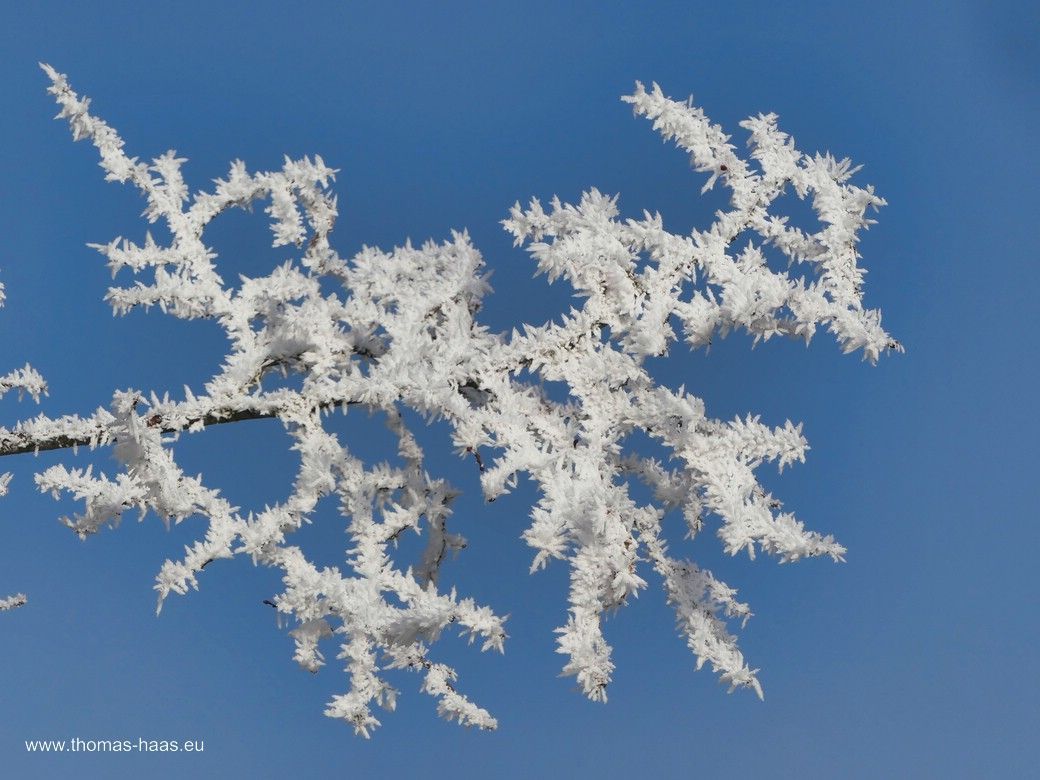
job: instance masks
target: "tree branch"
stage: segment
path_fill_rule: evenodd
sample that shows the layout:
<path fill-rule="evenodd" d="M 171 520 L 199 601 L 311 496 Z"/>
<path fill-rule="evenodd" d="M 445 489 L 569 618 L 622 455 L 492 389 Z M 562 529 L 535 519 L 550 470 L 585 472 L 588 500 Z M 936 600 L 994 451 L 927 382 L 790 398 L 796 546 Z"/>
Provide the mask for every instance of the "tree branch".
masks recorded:
<path fill-rule="evenodd" d="M 108 425 L 99 421 L 85 421 L 78 418 L 58 418 L 55 422 L 53 435 L 42 435 L 18 428 L 11 430 L 0 429 L 0 457 L 12 455 L 73 448 L 96 446 L 100 443 L 109 443 Z M 149 427 L 159 428 L 162 433 L 177 433 L 196 425 L 209 426 L 250 420 L 276 418 L 280 410 L 276 408 L 268 409 L 240 409 L 234 410 L 219 408 L 175 424 L 168 421 L 168 416 L 157 413 L 146 418 L 145 422 Z M 317 406 L 323 410 L 358 404 L 356 401 L 334 401 Z M 75 420 L 79 423 L 77 432 L 73 434 L 62 432 L 65 420 Z"/>

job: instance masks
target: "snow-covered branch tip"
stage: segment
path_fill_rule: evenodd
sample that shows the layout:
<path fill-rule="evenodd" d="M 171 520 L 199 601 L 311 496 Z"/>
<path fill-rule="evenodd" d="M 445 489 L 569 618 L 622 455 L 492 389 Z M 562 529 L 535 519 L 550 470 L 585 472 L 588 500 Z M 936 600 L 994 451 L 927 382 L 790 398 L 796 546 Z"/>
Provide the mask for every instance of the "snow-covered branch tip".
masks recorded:
<path fill-rule="evenodd" d="M 263 600 L 293 622 L 294 658 L 309 673 L 322 669 L 328 644 L 338 643 L 350 690 L 330 700 L 325 714 L 344 720 L 365 737 L 379 724 L 374 708 L 394 709 L 398 697 L 387 673 L 414 670 L 443 717 L 481 728 L 495 728 L 495 718 L 460 693 L 457 672 L 432 656 L 439 635 L 455 627 L 484 650 L 503 650 L 506 620 L 486 606 L 437 587 L 440 568 L 467 543 L 448 528 L 457 489 L 432 475 L 410 419 L 445 420 L 458 455 L 475 463 L 484 497 L 494 501 L 526 475 L 541 492 L 522 537 L 532 549 L 532 572 L 560 560 L 570 568 L 569 592 L 556 643 L 567 673 L 592 700 L 605 700 L 614 666 L 602 619 L 647 588 L 646 572 L 654 570 L 698 667 L 708 664 L 725 684 L 763 694 L 757 671 L 746 662 L 729 627 L 752 615 L 733 588 L 671 548 L 670 537 L 713 529 L 727 553 L 766 553 L 785 563 L 819 555 L 841 561 L 846 549 L 832 537 L 809 530 L 760 484 L 755 471 L 769 461 L 781 468 L 804 459 L 807 446 L 799 424 L 767 425 L 756 417 L 713 419 L 698 396 L 660 384 L 647 368 L 647 357 L 665 355 L 680 337 L 694 349 L 739 328 L 762 342 L 778 336 L 809 340 L 822 325 L 845 352 L 860 351 L 867 361 L 903 348 L 882 328 L 880 312 L 865 307 L 857 241 L 883 199 L 850 181 L 857 168 L 827 155 L 804 155 L 769 113 L 744 121 L 750 151 L 745 158 L 701 109 L 640 85 L 624 100 L 690 156 L 695 171 L 730 191 L 729 204 L 709 226 L 682 235 L 667 231 L 659 213 L 622 219 L 618 200 L 590 188 L 576 204 L 516 204 L 502 224 L 551 280 L 564 279 L 583 300 L 558 320 L 493 334 L 476 318 L 489 287 L 483 259 L 464 231 L 442 241 L 339 256 L 328 240 L 338 212 L 331 186 L 335 172 L 318 157 L 285 161 L 280 171 L 251 172 L 238 160 L 210 191 L 190 194 L 181 172 L 185 159 L 170 151 L 148 162 L 126 155 L 124 141 L 52 67 L 43 66 L 72 135 L 96 146 L 107 180 L 133 184 L 146 199 L 146 218 L 169 228 L 170 242 L 122 240 L 96 246 L 113 271 L 138 278 L 106 295 L 115 313 L 154 306 L 180 319 L 207 318 L 227 332 L 229 355 L 199 394 L 185 388 L 183 398 L 136 391 L 115 392 L 111 405 L 89 417 L 37 418 L 0 433 L 8 452 L 84 443 L 113 446 L 122 470 L 114 476 L 57 465 L 36 476 L 39 489 L 84 500 L 85 512 L 65 522 L 84 538 L 130 511 L 156 514 L 168 523 L 199 515 L 209 523 L 180 561 L 166 561 L 157 578 L 159 600 L 197 588 L 206 566 L 240 556 L 281 571 L 284 591 Z M 182 472 L 169 433 L 199 433 L 212 423 L 275 417 L 290 435 L 301 465 L 284 501 L 246 515 L 198 478 Z M 228 208 L 246 208 L 264 201 L 276 246 L 296 246 L 298 257 L 236 287 L 225 284 L 203 235 L 206 226 Z M 330 409 L 379 411 L 398 444 L 400 466 L 364 463 L 326 422 Z M 341 568 L 318 567 L 292 539 L 325 496 L 336 496 L 352 546 Z M 794 228 L 778 207 L 787 188 L 812 205 L 819 229 Z M 424 533 L 428 544 L 417 561 L 399 563 L 391 553 L 403 532 Z M 272 371 L 296 377 L 293 389 L 264 386 Z M 565 384 L 567 399 L 559 402 L 544 389 L 547 382 Z M 637 432 L 649 435 L 654 452 L 632 443 Z M 636 482 L 649 488 L 650 500 L 636 499 Z"/>
<path fill-rule="evenodd" d="M 0 611 L 5 611 L 14 609 L 22 606 L 27 603 L 27 598 L 25 594 L 16 594 L 12 596 L 4 598 L 0 598 Z"/>

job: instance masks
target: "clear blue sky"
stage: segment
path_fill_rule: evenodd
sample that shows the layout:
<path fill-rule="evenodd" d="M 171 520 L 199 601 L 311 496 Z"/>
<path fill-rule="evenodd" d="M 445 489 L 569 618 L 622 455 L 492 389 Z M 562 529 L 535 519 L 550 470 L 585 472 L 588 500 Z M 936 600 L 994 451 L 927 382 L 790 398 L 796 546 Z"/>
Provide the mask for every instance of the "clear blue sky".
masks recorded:
<path fill-rule="evenodd" d="M 0 368 L 36 364 L 52 383 L 46 413 L 89 412 L 120 388 L 198 388 L 219 362 L 222 337 L 208 326 L 152 315 L 113 319 L 101 299 L 110 280 L 101 258 L 84 244 L 144 235 L 137 194 L 103 182 L 94 151 L 57 123 L 37 60 L 54 63 L 145 158 L 176 147 L 197 189 L 241 157 L 254 169 L 279 166 L 282 156 L 318 153 L 340 170 L 339 252 L 468 230 L 496 273 L 486 315 L 497 328 L 553 315 L 567 302 L 567 291 L 531 278 L 532 264 L 497 224 L 517 198 L 577 197 L 585 187 L 620 193 L 624 211 L 660 210 L 674 230 L 705 224 L 715 203 L 697 197 L 702 180 L 617 99 L 638 80 L 659 82 L 674 98 L 689 95 L 729 129 L 747 114 L 774 110 L 802 148 L 851 156 L 889 203 L 861 246 L 869 272 L 867 299 L 909 351 L 871 368 L 822 337 L 811 347 L 729 338 L 707 356 L 676 350 L 660 377 L 702 394 L 717 417 L 754 411 L 773 423 L 801 419 L 812 446 L 808 462 L 766 481 L 812 527 L 834 533 L 850 549 L 845 565 L 723 558 L 709 534 L 691 552 L 739 588 L 756 613 L 741 639 L 766 688 L 765 703 L 746 693 L 727 696 L 707 670 L 697 673 L 656 586 L 606 626 L 618 666 L 608 705 L 588 703 L 559 672 L 551 631 L 565 616 L 565 568 L 527 576 L 529 552 L 519 539 L 533 494 L 527 487 L 487 508 L 479 499 L 471 465 L 455 460 L 440 428 L 426 438 L 441 472 L 465 490 L 455 521 L 472 543 L 450 574 L 463 589 L 511 615 L 506 656 L 484 656 L 451 639 L 444 648 L 463 673 L 463 686 L 501 719 L 497 734 L 470 732 L 438 720 L 414 676 L 399 677 L 400 705 L 368 743 L 320 711 L 346 683 L 336 661 L 314 678 L 291 663 L 291 642 L 261 601 L 276 591 L 274 575 L 236 560 L 207 568 L 200 592 L 172 600 L 156 619 L 151 581 L 165 557 L 175 557 L 200 526 L 189 521 L 168 534 L 154 517 L 80 542 L 54 519 L 76 507 L 34 493 L 31 472 L 54 462 L 113 466 L 106 453 L 5 459 L 17 479 L 1 505 L 0 592 L 28 591 L 30 606 L 0 618 L 0 772 L 10 777 L 576 777 L 1020 777 L 1037 771 L 1038 660 L 1036 445 L 1037 326 L 1038 6 L 1034 3 L 534 3 L 362 3 L 4 3 L 0 18 L 3 99 L 0 273 L 10 300 L 0 314 Z M 183 459 L 244 507 L 284 497 L 293 470 L 276 423 L 219 427 L 185 443 Z M 261 214 L 224 216 L 209 237 L 229 273 L 260 273 L 276 261 Z M 23 739 L 204 739 L 204 755 L 27 755 Z M 343 526 L 328 517 L 304 542 L 329 563 L 342 556 Z M 361 419 L 345 423 L 363 454 L 383 447 Z M 3 400 L 3 422 L 36 412 L 30 403 Z"/>

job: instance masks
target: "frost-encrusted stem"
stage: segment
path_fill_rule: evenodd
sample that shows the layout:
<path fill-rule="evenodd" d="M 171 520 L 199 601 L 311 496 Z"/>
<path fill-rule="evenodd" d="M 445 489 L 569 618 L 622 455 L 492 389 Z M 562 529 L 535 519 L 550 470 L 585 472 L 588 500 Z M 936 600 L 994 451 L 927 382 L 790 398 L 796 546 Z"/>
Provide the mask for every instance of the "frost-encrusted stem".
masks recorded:
<path fill-rule="evenodd" d="M 85 419 L 76 415 L 51 418 L 42 415 L 21 423 L 10 429 L 0 428 L 0 456 L 13 455 L 82 447 L 93 448 L 111 443 L 115 438 L 110 426 L 114 419 L 106 410 L 101 409 Z M 163 434 L 175 434 L 185 430 L 196 431 L 215 425 L 254 420 L 279 418 L 277 400 L 259 398 L 250 406 L 231 408 L 221 402 L 210 404 L 155 402 L 144 424 Z M 337 401 L 320 404 L 318 408 L 330 410 L 352 405 L 357 402 Z"/>

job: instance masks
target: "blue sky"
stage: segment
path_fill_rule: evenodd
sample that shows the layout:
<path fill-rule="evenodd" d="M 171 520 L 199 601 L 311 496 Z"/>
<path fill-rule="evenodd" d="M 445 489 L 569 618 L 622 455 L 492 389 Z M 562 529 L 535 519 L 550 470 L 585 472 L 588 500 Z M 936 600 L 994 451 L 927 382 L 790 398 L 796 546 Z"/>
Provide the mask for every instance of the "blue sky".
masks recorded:
<path fill-rule="evenodd" d="M 0 762 L 17 777 L 339 776 L 354 777 L 676 777 L 1016 777 L 1037 765 L 1038 624 L 1036 499 L 1038 264 L 1035 246 L 1038 97 L 1038 7 L 1025 3 L 469 3 L 430 3 L 5 3 L 0 19 L 4 115 L 0 127 L 4 192 L 0 272 L 9 300 L 0 314 L 0 368 L 33 362 L 51 382 L 46 413 L 89 412 L 118 389 L 198 387 L 217 367 L 223 344 L 215 329 L 153 314 L 114 319 L 101 299 L 110 281 L 102 259 L 84 244 L 144 235 L 137 194 L 104 182 L 93 151 L 57 123 L 37 60 L 53 63 L 127 139 L 131 154 L 152 157 L 172 147 L 188 158 L 189 183 L 200 188 L 240 157 L 254 170 L 279 166 L 283 155 L 320 154 L 341 172 L 337 247 L 343 255 L 468 229 L 494 271 L 486 321 L 499 328 L 555 316 L 568 301 L 568 290 L 530 278 L 533 265 L 497 224 L 517 199 L 579 196 L 587 186 L 620 193 L 623 213 L 660 210 L 671 230 L 705 225 L 717 203 L 697 195 L 703 180 L 618 99 L 639 79 L 696 102 L 740 139 L 739 119 L 773 110 L 803 150 L 850 155 L 889 203 L 862 243 L 869 301 L 909 351 L 870 368 L 821 337 L 810 347 L 729 337 L 707 355 L 675 350 L 659 378 L 703 395 L 715 417 L 759 412 L 767 422 L 803 421 L 812 449 L 807 463 L 764 480 L 809 526 L 835 534 L 850 549 L 844 565 L 814 560 L 792 566 L 724 557 L 707 534 L 689 551 L 737 587 L 756 613 L 741 640 L 766 689 L 766 700 L 726 691 L 693 664 L 655 585 L 607 625 L 618 669 L 607 705 L 588 703 L 559 671 L 551 630 L 564 619 L 566 573 L 562 566 L 528 577 L 529 552 L 519 539 L 533 494 L 528 486 L 488 507 L 480 501 L 471 465 L 456 460 L 440 427 L 424 438 L 441 473 L 463 489 L 455 523 L 472 543 L 450 574 L 467 592 L 511 615 L 505 656 L 482 655 L 451 639 L 444 644 L 468 691 L 500 718 L 498 733 L 472 733 L 438 720 L 416 677 L 396 678 L 403 698 L 368 743 L 320 712 L 346 681 L 335 662 L 314 678 L 291 663 L 291 642 L 261 602 L 278 588 L 274 576 L 238 560 L 207 568 L 200 592 L 171 601 L 156 619 L 152 577 L 199 529 L 189 521 L 168 533 L 154 517 L 81 542 L 54 519 L 76 507 L 34 493 L 31 473 L 52 463 L 112 465 L 106 453 L 9 458 L 0 465 L 17 476 L 1 506 L 0 593 L 26 590 L 32 603 L 0 619 Z M 182 461 L 246 508 L 284 496 L 293 472 L 276 423 L 216 427 L 184 443 Z M 222 216 L 208 236 L 228 273 L 260 273 L 278 261 L 260 213 Z M 205 753 L 193 756 L 29 755 L 23 739 L 205 739 Z M 346 538 L 332 517 L 304 538 L 317 557 L 341 557 Z M 380 457 L 386 446 L 360 416 L 342 428 L 361 453 Z M 28 401 L 3 400 L 5 425 L 36 411 Z"/>

